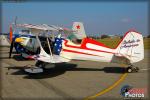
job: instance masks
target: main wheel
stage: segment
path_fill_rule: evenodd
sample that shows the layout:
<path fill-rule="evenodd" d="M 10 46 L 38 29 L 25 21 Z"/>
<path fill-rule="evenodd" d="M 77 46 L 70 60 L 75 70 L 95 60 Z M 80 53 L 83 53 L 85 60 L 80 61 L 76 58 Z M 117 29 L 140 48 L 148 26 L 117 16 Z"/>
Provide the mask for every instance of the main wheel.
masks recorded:
<path fill-rule="evenodd" d="M 35 66 L 39 67 L 43 67 L 42 66 L 44 62 L 38 60 L 35 65 Z"/>
<path fill-rule="evenodd" d="M 48 63 L 41 61 L 37 61 L 35 65 L 35 66 L 40 67 L 42 67 L 44 69 L 50 69 L 55 67 L 56 65 L 53 63 Z"/>

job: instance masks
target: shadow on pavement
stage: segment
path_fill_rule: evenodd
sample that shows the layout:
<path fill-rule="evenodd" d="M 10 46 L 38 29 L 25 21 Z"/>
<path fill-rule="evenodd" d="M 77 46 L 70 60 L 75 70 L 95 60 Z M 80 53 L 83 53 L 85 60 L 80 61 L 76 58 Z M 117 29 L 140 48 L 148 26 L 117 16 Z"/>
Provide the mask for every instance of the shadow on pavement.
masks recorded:
<path fill-rule="evenodd" d="M 29 59 L 26 59 L 24 58 L 20 55 L 13 55 L 13 57 L 11 57 L 17 61 L 29 61 Z"/>
<path fill-rule="evenodd" d="M 38 79 L 49 78 L 56 77 L 56 76 L 64 74 L 66 71 L 88 71 L 86 72 L 95 71 L 104 71 L 106 73 L 113 73 L 120 74 L 125 73 L 125 70 L 127 69 L 120 67 L 105 67 L 101 69 L 97 68 L 77 68 L 77 65 L 76 64 L 64 63 L 60 63 L 62 64 L 57 64 L 56 63 L 55 68 L 53 68 L 45 70 L 44 71 L 43 73 L 33 74 L 28 73 L 23 70 L 24 68 L 20 66 L 16 67 L 18 66 L 14 67 L 6 67 L 9 69 L 16 69 L 18 70 L 10 74 L 13 75 L 25 75 L 24 78 L 27 79 Z"/>

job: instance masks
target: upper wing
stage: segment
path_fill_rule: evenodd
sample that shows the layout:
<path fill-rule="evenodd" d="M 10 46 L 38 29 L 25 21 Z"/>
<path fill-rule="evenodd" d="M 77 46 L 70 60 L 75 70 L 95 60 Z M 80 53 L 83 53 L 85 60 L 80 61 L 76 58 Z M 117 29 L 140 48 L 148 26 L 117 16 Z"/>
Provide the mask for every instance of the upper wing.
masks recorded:
<path fill-rule="evenodd" d="M 31 29 L 32 32 L 32 30 L 43 31 L 57 31 L 57 29 L 51 26 L 44 24 L 40 25 L 28 24 L 16 24 L 17 27 L 19 27 Z"/>
<path fill-rule="evenodd" d="M 65 35 L 66 34 L 69 34 L 76 31 L 74 31 L 74 30 L 66 28 L 60 27 L 53 25 L 42 24 L 38 25 L 32 24 L 15 24 L 16 27 L 18 27 L 30 29 L 31 33 L 33 34 L 37 34 L 41 32 L 41 31 L 45 31 L 58 32 L 63 31 Z"/>

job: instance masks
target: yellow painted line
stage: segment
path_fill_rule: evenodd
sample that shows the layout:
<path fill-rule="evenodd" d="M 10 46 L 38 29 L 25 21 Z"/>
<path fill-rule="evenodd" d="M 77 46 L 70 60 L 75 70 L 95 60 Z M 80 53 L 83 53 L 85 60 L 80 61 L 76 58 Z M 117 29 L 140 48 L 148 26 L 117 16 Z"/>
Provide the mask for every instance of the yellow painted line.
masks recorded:
<path fill-rule="evenodd" d="M 108 92 L 114 88 L 120 83 L 124 80 L 127 75 L 127 73 L 124 73 L 120 78 L 119 80 L 118 80 L 113 84 L 107 88 L 96 94 L 92 96 L 90 96 L 84 99 L 85 100 L 90 100 L 95 99 L 95 98 L 104 94 Z"/>

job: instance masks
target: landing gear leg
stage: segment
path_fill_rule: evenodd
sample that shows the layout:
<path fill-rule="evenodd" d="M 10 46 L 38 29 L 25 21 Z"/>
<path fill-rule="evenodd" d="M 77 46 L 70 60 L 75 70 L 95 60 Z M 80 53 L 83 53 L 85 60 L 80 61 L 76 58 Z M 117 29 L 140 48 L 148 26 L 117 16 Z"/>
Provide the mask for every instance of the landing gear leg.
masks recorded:
<path fill-rule="evenodd" d="M 137 72 L 139 71 L 139 68 L 132 65 L 130 65 L 127 67 L 127 71 L 128 73 Z"/>

